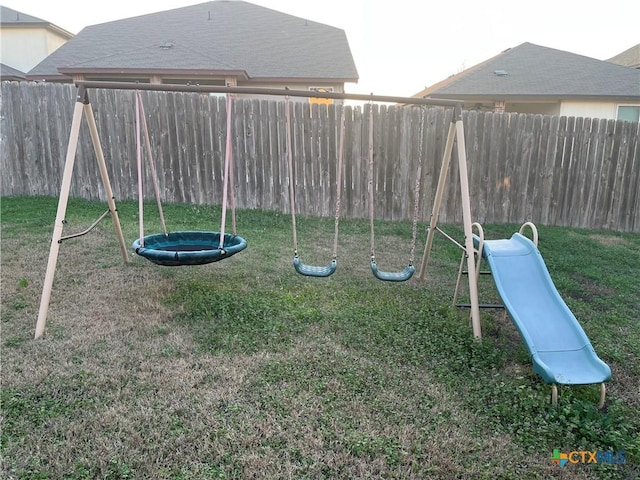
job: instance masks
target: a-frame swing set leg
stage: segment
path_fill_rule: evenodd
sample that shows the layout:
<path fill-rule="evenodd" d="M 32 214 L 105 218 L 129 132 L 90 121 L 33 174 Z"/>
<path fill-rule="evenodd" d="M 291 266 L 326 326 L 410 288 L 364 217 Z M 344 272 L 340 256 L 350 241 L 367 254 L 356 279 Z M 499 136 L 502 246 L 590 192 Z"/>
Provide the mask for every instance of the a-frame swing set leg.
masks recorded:
<path fill-rule="evenodd" d="M 64 225 L 80 130 L 83 113 L 86 118 L 109 208 L 124 263 L 128 262 L 127 250 L 116 207 L 104 156 L 100 142 L 94 115 L 85 87 L 81 86 L 79 90 L 73 116 L 70 136 L 66 156 L 61 188 L 49 255 L 37 322 L 35 332 L 35 338 L 41 337 L 44 333 L 54 278 Z"/>
<path fill-rule="evenodd" d="M 458 158 L 459 176 L 465 240 L 464 246 L 466 254 L 471 310 L 471 315 L 473 334 L 475 338 L 481 338 L 481 331 L 476 269 L 473 240 L 468 177 L 462 110 L 461 105 L 456 105 L 448 134 L 431 216 L 429 228 L 420 273 L 420 279 L 424 280 L 427 266 L 433 241 L 433 237 L 437 229 L 437 224 L 452 155 L 455 142 L 457 146 L 456 152 Z"/>

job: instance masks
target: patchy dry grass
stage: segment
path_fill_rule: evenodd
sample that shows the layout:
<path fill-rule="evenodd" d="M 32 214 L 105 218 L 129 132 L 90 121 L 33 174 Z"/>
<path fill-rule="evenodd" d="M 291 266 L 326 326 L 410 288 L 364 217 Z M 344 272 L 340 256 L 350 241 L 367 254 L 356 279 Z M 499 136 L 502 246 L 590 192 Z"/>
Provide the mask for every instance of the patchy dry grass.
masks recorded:
<path fill-rule="evenodd" d="M 624 245 L 628 243 L 623 237 L 615 235 L 595 234 L 591 234 L 590 238 L 598 242 L 604 246 Z"/>
<path fill-rule="evenodd" d="M 511 323 L 499 315 L 483 314 L 485 342 L 473 343 L 465 316 L 449 306 L 460 254 L 445 243 L 437 243 L 427 281 L 392 286 L 375 281 L 368 270 L 369 239 L 367 222 L 343 222 L 338 272 L 329 279 L 303 279 L 292 273 L 289 219 L 273 213 L 239 212 L 240 233 L 250 241 L 248 250 L 226 261 L 208 266 L 172 269 L 157 267 L 137 258 L 123 266 L 109 221 L 84 238 L 62 244 L 45 339 L 32 340 L 46 264 L 56 199 L 3 199 L 1 256 L 2 428 L 2 477 L 9 479 L 399 478 L 409 479 L 632 478 L 637 475 L 640 396 L 638 362 L 637 272 L 640 240 L 633 235 L 604 248 L 593 233 L 571 232 L 574 241 L 586 242 L 591 255 L 603 255 L 608 268 L 599 265 L 600 279 L 591 268 L 576 268 L 575 257 L 555 254 L 565 234 L 542 228 L 541 245 L 556 280 L 570 293 L 569 298 L 597 350 L 615 371 L 606 412 L 596 411 L 596 388 L 561 389 L 561 405 L 555 412 L 548 404 L 548 389 L 533 375 L 526 353 Z M 408 257 L 410 224 L 381 224 L 376 248 L 381 269 L 401 269 Z M 561 470 L 549 462 L 552 449 L 626 449 L 628 462 L 621 466 L 568 465 Z M 308 263 L 326 263 L 331 253 L 333 220 L 301 219 L 301 252 Z M 169 205 L 168 217 L 201 229 L 215 221 L 216 209 Z M 69 210 L 71 223 L 86 224 L 101 213 L 102 205 L 73 201 Z M 136 235 L 134 204 L 119 206 L 128 241 Z M 491 238 L 516 230 L 495 226 Z"/>

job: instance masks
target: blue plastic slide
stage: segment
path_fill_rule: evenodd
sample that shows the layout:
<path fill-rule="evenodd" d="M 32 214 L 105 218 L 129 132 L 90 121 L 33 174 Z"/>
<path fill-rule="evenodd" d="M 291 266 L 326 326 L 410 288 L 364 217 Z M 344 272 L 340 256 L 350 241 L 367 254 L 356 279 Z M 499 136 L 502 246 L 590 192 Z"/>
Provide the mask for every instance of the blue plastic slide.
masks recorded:
<path fill-rule="evenodd" d="M 534 371 L 541 376 L 545 382 L 555 384 L 594 384 L 608 381 L 611 377 L 611 369 L 597 355 L 584 331 L 558 292 L 551 278 L 541 255 L 534 243 L 520 233 L 515 233 L 510 239 L 492 240 L 485 240 L 482 255 L 488 261 L 497 289 L 508 312 L 530 353 Z"/>

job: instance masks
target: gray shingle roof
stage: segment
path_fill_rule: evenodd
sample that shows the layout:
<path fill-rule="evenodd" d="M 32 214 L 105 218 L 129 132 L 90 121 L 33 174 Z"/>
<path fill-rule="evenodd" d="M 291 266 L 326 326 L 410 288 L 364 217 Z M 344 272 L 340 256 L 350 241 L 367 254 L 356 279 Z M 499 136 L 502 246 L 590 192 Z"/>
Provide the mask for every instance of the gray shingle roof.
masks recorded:
<path fill-rule="evenodd" d="M 0 80 L 25 80 L 25 73 L 18 70 L 3 63 L 0 63 Z"/>
<path fill-rule="evenodd" d="M 278 78 L 325 79 L 340 81 L 356 81 L 358 77 L 345 32 L 337 28 L 289 15 L 242 1 L 220 0 L 86 27 L 79 34 L 57 50 L 28 73 L 30 79 L 58 74 L 59 70 L 67 74 L 90 71 L 115 72 L 186 70 L 205 72 L 244 71 L 249 78 L 260 79 Z"/>
<path fill-rule="evenodd" d="M 640 69 L 640 43 L 630 48 L 607 60 L 609 62 L 633 68 Z"/>
<path fill-rule="evenodd" d="M 15 10 L 4 6 L 0 6 L 0 23 L 3 25 L 28 25 L 41 24 L 44 26 L 49 25 L 49 23 L 41 19 Z"/>
<path fill-rule="evenodd" d="M 464 71 L 420 92 L 418 96 L 442 97 L 507 98 L 537 97 L 542 98 L 580 98 L 595 97 L 640 98 L 640 70 L 630 68 L 580 55 L 528 43 L 524 43 Z M 507 74 L 501 75 L 496 73 L 502 72 Z"/>
<path fill-rule="evenodd" d="M 0 25 L 15 27 L 18 26 L 34 26 L 51 29 L 66 38 L 71 38 L 73 34 L 47 21 L 4 6 L 0 6 Z"/>

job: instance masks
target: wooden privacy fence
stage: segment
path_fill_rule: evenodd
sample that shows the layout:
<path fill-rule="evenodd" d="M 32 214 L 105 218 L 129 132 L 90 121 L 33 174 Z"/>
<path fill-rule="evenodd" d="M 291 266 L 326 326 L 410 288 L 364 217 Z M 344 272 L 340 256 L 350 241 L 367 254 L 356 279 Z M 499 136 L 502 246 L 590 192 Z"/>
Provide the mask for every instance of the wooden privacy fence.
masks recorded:
<path fill-rule="evenodd" d="M 464 112 L 472 217 L 479 222 L 518 223 L 530 220 L 540 224 L 640 232 L 640 124 L 607 120 L 516 114 Z M 226 125 L 225 98 L 194 93 L 173 93 L 142 91 L 163 202 L 221 204 Z M 76 96 L 75 86 L 67 85 L 2 82 L 0 144 L 2 195 L 58 195 Z M 420 213 L 423 221 L 430 215 L 452 111 L 441 108 L 428 108 L 421 123 L 421 106 L 374 106 L 374 184 L 376 217 L 386 219 L 410 219 L 413 214 L 413 196 L 417 166 L 422 163 Z M 286 153 L 284 98 L 235 100 L 233 110 L 234 186 L 238 207 L 289 212 L 289 177 Z M 297 214 L 332 216 L 337 190 L 335 169 L 339 136 L 340 106 L 322 106 L 296 101 L 292 112 Z M 93 90 L 89 92 L 116 200 L 137 198 L 137 182 L 134 91 Z M 347 106 L 342 215 L 348 218 L 368 217 L 368 106 Z M 71 195 L 89 199 L 105 199 L 86 123 L 81 131 Z M 440 222 L 462 222 L 457 163 L 453 162 L 440 216 Z M 145 197 L 153 198 L 150 172 L 145 169 Z"/>

